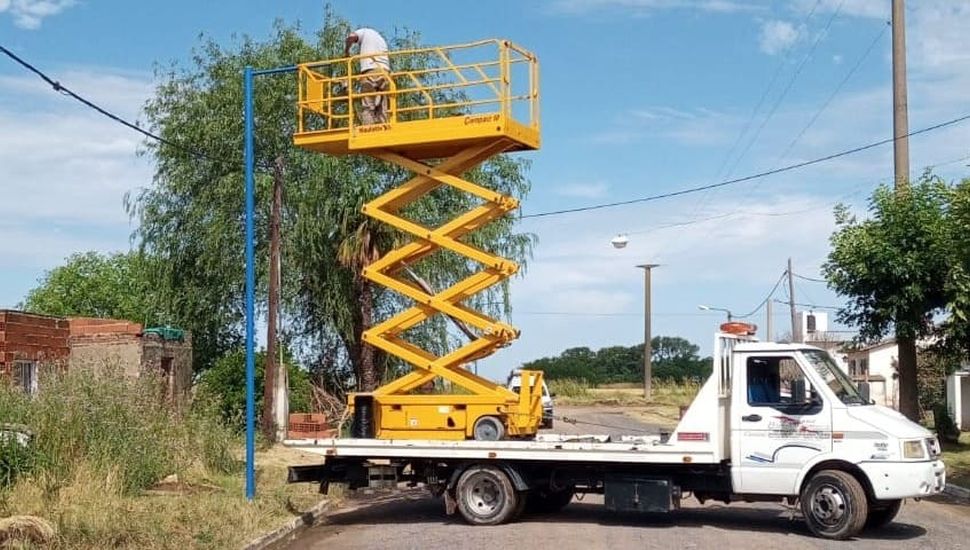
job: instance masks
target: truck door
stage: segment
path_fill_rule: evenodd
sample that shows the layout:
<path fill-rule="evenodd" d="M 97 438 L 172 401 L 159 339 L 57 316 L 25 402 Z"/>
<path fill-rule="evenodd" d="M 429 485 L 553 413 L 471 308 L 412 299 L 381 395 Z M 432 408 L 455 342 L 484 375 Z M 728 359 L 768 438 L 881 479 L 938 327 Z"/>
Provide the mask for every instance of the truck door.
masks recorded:
<path fill-rule="evenodd" d="M 831 408 L 815 388 L 793 354 L 740 354 L 736 355 L 735 387 L 731 418 L 733 479 L 736 492 L 751 494 L 794 494 L 796 479 L 803 465 L 816 455 L 831 452 Z"/>

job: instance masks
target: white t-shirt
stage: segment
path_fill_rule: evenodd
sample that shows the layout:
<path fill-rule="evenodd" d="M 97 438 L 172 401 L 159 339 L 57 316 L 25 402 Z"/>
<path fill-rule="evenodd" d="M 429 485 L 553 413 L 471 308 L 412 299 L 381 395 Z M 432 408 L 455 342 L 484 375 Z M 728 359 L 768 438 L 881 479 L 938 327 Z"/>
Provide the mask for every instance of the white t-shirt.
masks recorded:
<path fill-rule="evenodd" d="M 387 53 L 388 49 L 387 44 L 383 37 L 375 30 L 368 28 L 360 28 L 352 33 L 358 37 L 359 54 L 363 56 L 373 54 Z M 380 55 L 373 57 L 360 58 L 360 68 L 361 72 L 376 69 L 390 70 L 389 60 L 387 55 Z"/>

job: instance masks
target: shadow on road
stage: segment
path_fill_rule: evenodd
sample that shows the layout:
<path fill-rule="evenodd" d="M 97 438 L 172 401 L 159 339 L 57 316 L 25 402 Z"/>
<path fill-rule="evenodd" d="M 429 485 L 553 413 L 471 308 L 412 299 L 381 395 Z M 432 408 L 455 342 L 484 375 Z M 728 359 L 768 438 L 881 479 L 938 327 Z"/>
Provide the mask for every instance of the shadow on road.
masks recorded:
<path fill-rule="evenodd" d="M 571 525 L 594 524 L 609 526 L 639 526 L 651 528 L 691 528 L 714 527 L 727 530 L 774 533 L 798 536 L 813 537 L 800 518 L 790 519 L 787 512 L 777 507 L 743 507 L 709 506 L 701 508 L 686 508 L 667 514 L 616 513 L 607 510 L 601 505 L 574 501 L 560 512 L 553 514 L 526 514 L 516 523 L 567 523 Z M 415 491 L 414 493 L 368 497 L 350 501 L 345 509 L 334 512 L 325 521 L 324 526 L 374 525 L 437 524 L 465 524 L 459 515 L 446 516 L 440 500 Z M 905 523 L 894 523 L 883 528 L 864 532 L 860 538 L 870 540 L 905 541 L 925 535 L 927 531 L 921 526 Z"/>

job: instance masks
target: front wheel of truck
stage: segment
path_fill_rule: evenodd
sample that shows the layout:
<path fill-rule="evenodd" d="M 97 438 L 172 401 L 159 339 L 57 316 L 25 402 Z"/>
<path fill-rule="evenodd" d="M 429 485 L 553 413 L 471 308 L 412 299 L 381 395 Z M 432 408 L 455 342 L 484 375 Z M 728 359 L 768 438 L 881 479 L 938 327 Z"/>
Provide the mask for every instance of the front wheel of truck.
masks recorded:
<path fill-rule="evenodd" d="M 837 470 L 824 470 L 815 474 L 804 488 L 800 496 L 801 509 L 808 528 L 818 537 L 834 540 L 845 540 L 858 534 L 865 527 L 868 515 L 868 502 L 865 491 L 857 479 L 848 472 Z"/>

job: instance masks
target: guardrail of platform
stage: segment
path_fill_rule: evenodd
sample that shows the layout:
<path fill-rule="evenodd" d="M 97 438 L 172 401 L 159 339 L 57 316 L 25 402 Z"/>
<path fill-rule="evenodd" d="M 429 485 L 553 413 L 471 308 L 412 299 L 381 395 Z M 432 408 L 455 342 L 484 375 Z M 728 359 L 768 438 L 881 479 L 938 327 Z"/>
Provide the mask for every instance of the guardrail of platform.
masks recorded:
<path fill-rule="evenodd" d="M 481 114 L 499 113 L 526 126 L 539 129 L 539 108 L 538 61 L 532 53 L 508 41 L 492 39 L 464 44 L 388 52 L 384 54 L 362 55 L 298 65 L 299 88 L 297 132 L 347 132 L 362 124 L 360 117 L 361 101 L 368 98 L 386 98 L 387 122 L 391 124 Z M 372 58 L 387 55 L 391 70 L 365 73 L 358 72 L 361 60 Z M 364 79 L 373 79 L 376 75 L 383 83 L 374 90 L 363 90 Z"/>

